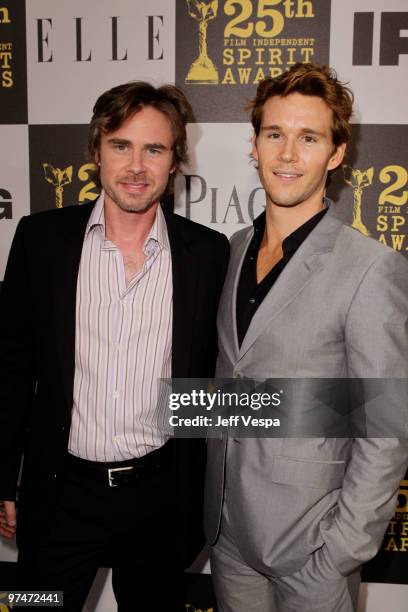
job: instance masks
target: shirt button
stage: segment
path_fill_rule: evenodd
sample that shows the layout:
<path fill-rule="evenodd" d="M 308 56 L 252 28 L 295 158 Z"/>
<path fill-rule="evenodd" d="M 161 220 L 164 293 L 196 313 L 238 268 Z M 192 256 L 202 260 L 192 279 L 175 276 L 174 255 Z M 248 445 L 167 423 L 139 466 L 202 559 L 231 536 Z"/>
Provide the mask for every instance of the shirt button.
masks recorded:
<path fill-rule="evenodd" d="M 250 298 L 249 301 L 250 304 L 254 304 L 256 302 L 255 298 Z"/>

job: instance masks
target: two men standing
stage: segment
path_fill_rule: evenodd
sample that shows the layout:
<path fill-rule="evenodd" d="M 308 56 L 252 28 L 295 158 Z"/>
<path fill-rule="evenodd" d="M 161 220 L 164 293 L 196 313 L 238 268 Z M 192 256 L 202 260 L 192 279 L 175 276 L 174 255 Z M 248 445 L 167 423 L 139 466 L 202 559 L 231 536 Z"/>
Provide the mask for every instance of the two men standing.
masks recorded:
<path fill-rule="evenodd" d="M 408 262 L 399 254 L 345 226 L 336 216 L 333 204 L 324 197 L 328 174 L 341 164 L 349 137 L 352 96 L 331 70 L 317 66 L 297 64 L 279 77 L 261 82 L 251 108 L 254 132 L 252 151 L 266 195 L 266 210 L 252 225 L 232 236 L 230 264 L 219 308 L 218 325 L 219 337 L 218 378 L 279 378 L 408 378 Z M 389 438 L 354 439 L 342 438 L 209 439 L 205 518 L 207 538 L 212 545 L 212 571 L 220 612 L 293 612 L 297 611 L 346 612 L 353 610 L 357 594 L 359 565 L 374 556 L 379 547 L 388 521 L 394 510 L 399 484 L 408 464 L 408 441 Z"/>
<path fill-rule="evenodd" d="M 24 455 L 18 514 L 19 567 L 22 586 L 64 590 L 65 610 L 80 610 L 99 564 L 112 566 L 114 591 L 121 610 L 182 609 L 182 569 L 191 562 L 201 546 L 200 522 L 204 445 L 196 440 L 166 440 L 157 424 L 157 378 L 213 376 L 216 348 L 214 320 L 228 258 L 228 244 L 223 236 L 160 209 L 159 201 L 186 154 L 185 125 L 191 114 L 182 92 L 169 86 L 156 89 L 144 83 L 130 83 L 105 92 L 96 103 L 89 136 L 89 151 L 98 168 L 103 193 L 95 205 L 46 212 L 21 220 L 12 247 L 1 300 L 0 319 L 9 323 L 0 333 L 0 428 L 3 433 L 0 481 L 0 534 L 10 537 L 15 531 L 15 501 L 20 459 Z M 231 239 L 232 254 L 219 312 L 219 352 L 217 374 L 219 378 L 408 378 L 408 266 L 404 258 L 342 224 L 324 193 L 328 174 L 341 164 L 350 134 L 351 94 L 329 69 L 311 65 L 296 65 L 279 77 L 261 82 L 252 106 L 253 154 L 266 195 L 266 212 Z M 407 442 L 393 439 L 274 439 L 209 440 L 206 492 L 206 532 L 212 547 L 212 565 L 217 597 L 221 612 L 352 611 L 358 584 L 358 565 L 375 554 L 394 506 L 399 483 L 407 464 Z"/>

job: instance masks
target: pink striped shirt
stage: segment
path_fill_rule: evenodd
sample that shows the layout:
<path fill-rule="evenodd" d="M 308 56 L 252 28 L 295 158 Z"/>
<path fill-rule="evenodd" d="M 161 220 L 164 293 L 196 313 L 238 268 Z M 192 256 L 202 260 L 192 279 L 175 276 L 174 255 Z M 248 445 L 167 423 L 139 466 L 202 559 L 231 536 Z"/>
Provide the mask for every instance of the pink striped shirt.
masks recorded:
<path fill-rule="evenodd" d="M 72 421 L 69 442 L 69 452 L 84 459 L 103 462 L 124 460 L 143 455 L 163 445 L 166 440 L 158 425 L 157 405 L 158 378 L 171 378 L 172 328 L 172 280 L 171 255 L 165 219 L 159 205 L 154 223 L 144 244 L 145 261 L 143 267 L 126 286 L 123 257 L 117 246 L 105 238 L 104 198 L 103 193 L 97 201 L 87 224 L 81 257 L 77 285 L 76 308 L 75 367 Z"/>

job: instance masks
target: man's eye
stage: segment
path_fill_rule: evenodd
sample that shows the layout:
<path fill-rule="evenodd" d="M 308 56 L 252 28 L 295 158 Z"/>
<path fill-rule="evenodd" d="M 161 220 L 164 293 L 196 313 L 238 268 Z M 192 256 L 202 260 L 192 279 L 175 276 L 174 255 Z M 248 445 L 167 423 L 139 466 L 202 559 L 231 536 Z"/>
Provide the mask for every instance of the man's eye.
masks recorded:
<path fill-rule="evenodd" d="M 127 149 L 127 145 L 125 144 L 116 143 L 114 149 L 120 152 L 126 151 Z"/>
<path fill-rule="evenodd" d="M 273 132 L 268 135 L 269 138 L 275 140 L 279 139 L 281 135 L 277 132 Z"/>
<path fill-rule="evenodd" d="M 316 142 L 316 138 L 312 136 L 308 135 L 305 135 L 303 138 L 306 143 L 312 143 Z"/>
<path fill-rule="evenodd" d="M 149 147 L 148 150 L 149 154 L 150 154 L 154 155 L 159 153 L 160 151 L 160 149 L 155 147 Z"/>

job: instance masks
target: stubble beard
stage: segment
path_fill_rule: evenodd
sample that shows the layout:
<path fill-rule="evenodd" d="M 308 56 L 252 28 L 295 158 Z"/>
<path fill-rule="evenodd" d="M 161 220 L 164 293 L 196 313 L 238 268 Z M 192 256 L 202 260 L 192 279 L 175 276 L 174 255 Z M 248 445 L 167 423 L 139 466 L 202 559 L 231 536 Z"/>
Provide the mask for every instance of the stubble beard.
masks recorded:
<path fill-rule="evenodd" d="M 104 188 L 110 198 L 119 209 L 125 212 L 133 214 L 142 214 L 146 212 L 157 202 L 158 202 L 162 194 L 157 195 L 152 193 L 143 200 L 139 194 L 128 194 L 128 199 L 126 200 L 121 197 L 117 189 L 109 186 Z M 131 202 L 133 198 L 134 203 Z"/>
<path fill-rule="evenodd" d="M 267 201 L 271 204 L 280 208 L 294 208 L 300 205 L 306 201 L 310 197 L 312 190 L 310 194 L 306 192 L 292 195 L 292 196 L 288 195 L 283 197 L 280 195 L 275 193 L 269 192 L 265 189 L 267 197 Z"/>
<path fill-rule="evenodd" d="M 309 188 L 297 193 L 289 194 L 282 194 L 276 193 L 276 189 L 274 192 L 267 190 L 267 186 L 264 187 L 267 196 L 267 200 L 271 204 L 280 208 L 294 208 L 301 205 L 309 200 L 318 189 L 320 187 L 317 185 L 309 185 Z"/>
<path fill-rule="evenodd" d="M 143 201 L 133 204 L 125 201 L 118 196 L 117 193 L 107 190 L 106 192 L 119 209 L 125 212 L 133 214 L 142 214 L 149 210 L 155 203 L 159 198 L 150 197 Z"/>
<path fill-rule="evenodd" d="M 282 208 L 294 208 L 300 205 L 305 201 L 305 197 L 302 197 L 288 201 L 284 201 L 277 198 L 272 197 L 271 195 L 267 194 L 268 195 L 268 199 L 272 205 Z"/>

